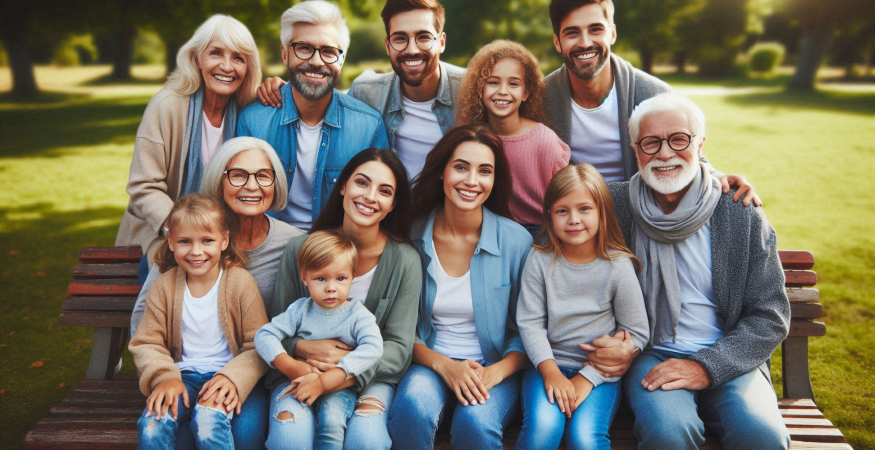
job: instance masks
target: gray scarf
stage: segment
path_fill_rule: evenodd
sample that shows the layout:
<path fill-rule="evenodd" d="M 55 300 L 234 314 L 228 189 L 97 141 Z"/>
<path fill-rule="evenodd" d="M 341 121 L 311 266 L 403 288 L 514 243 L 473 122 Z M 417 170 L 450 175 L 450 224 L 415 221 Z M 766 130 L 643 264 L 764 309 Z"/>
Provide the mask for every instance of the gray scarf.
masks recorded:
<path fill-rule="evenodd" d="M 183 174 L 183 186 L 180 197 L 199 191 L 204 167 L 201 150 L 202 140 L 204 88 L 203 82 L 199 89 L 190 96 L 189 107 L 185 136 L 183 142 L 183 147 L 187 152 L 185 166 L 185 170 Z M 238 108 L 235 96 L 231 96 L 224 113 L 223 144 L 236 136 L 236 123 Z"/>
<path fill-rule="evenodd" d="M 721 193 L 719 181 L 701 168 L 689 189 L 673 212 L 666 215 L 654 198 L 653 190 L 642 181 L 638 173 L 630 179 L 629 195 L 633 216 L 631 251 L 641 260 L 642 268 L 638 275 L 644 296 L 646 308 L 650 323 L 651 346 L 670 341 L 674 342 L 676 335 L 675 330 L 678 320 L 682 301 L 673 244 L 680 243 L 696 233 L 709 221 L 718 203 Z"/>

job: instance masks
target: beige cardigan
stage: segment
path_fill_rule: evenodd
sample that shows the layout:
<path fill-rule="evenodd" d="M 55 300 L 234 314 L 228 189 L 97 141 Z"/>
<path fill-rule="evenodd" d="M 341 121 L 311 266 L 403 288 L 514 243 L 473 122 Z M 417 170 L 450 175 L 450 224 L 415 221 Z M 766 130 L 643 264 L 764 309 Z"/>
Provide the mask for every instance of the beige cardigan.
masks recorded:
<path fill-rule="evenodd" d="M 184 144 L 190 96 L 178 94 L 168 88 L 164 88 L 153 96 L 146 108 L 143 118 L 138 129 L 127 187 L 130 200 L 121 222 L 115 246 L 141 246 L 144 253 L 155 238 L 169 213 L 182 188 L 187 149 Z"/>
<path fill-rule="evenodd" d="M 148 294 L 145 314 L 129 346 L 140 377 L 140 390 L 147 396 L 162 382 L 169 379 L 181 379 L 181 373 L 175 363 L 182 360 L 182 309 L 185 285 L 185 272 L 177 267 L 161 275 L 154 284 Z M 218 374 L 223 374 L 233 382 L 242 403 L 262 376 L 267 372 L 268 368 L 255 349 L 254 337 L 259 328 L 268 321 L 263 302 L 254 278 L 245 269 L 233 267 L 225 270 L 219 282 L 217 307 L 219 321 L 233 357 Z"/>

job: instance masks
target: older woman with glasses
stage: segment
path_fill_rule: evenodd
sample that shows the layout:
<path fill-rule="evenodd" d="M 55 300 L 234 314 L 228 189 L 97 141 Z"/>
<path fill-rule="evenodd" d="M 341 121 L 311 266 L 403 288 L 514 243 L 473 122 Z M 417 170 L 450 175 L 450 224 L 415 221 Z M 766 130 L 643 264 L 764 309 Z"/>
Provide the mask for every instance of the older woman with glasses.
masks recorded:
<path fill-rule="evenodd" d="M 275 286 L 283 252 L 288 242 L 293 238 L 303 234 L 299 229 L 265 214 L 269 210 L 279 211 L 285 209 L 287 198 L 287 181 L 280 161 L 274 149 L 265 140 L 249 137 L 238 137 L 225 142 L 204 171 L 200 192 L 217 198 L 233 213 L 232 236 L 246 252 L 250 263 L 245 267 L 255 279 L 265 304 L 266 311 L 271 311 L 273 307 Z M 232 420 L 232 432 L 236 449 L 263 448 L 267 436 L 269 397 L 264 383 L 259 382 L 247 398 L 239 414 Z M 131 324 L 132 337 L 143 316 L 146 303 L 146 295 L 153 282 L 160 274 L 155 265 L 150 271 L 134 307 Z M 178 448 L 195 448 L 187 427 L 182 427 L 177 436 Z M 191 442 L 191 447 L 186 447 L 186 442 Z"/>

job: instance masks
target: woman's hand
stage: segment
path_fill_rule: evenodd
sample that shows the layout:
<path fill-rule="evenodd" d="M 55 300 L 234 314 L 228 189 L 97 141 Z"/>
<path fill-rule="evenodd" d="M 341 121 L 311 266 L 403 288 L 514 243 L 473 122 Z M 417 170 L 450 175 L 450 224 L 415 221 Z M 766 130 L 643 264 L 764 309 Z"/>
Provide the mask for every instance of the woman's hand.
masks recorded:
<path fill-rule="evenodd" d="M 178 413 L 178 399 L 179 395 L 183 395 L 183 403 L 186 408 L 190 408 L 188 393 L 181 379 L 168 379 L 159 384 L 152 392 L 147 401 L 147 417 L 154 414 L 158 421 L 168 412 L 168 408 L 173 419 L 177 421 Z"/>
<path fill-rule="evenodd" d="M 264 80 L 262 84 L 258 87 L 256 92 L 259 99 L 264 106 L 272 106 L 278 108 L 282 106 L 282 96 L 280 91 L 280 87 L 287 83 L 279 77 L 269 77 Z"/>
<path fill-rule="evenodd" d="M 594 387 L 591 382 L 580 374 L 577 374 L 571 378 L 570 381 L 574 387 L 574 390 L 576 395 L 576 399 L 573 406 L 575 411 L 589 395 Z"/>
<path fill-rule="evenodd" d="M 477 362 L 468 360 L 469 365 L 479 377 L 487 391 L 484 395 L 486 399 L 489 399 L 488 391 L 503 381 L 506 376 L 504 372 L 499 367 L 497 363 L 490 366 L 485 367 L 478 363 Z"/>
<path fill-rule="evenodd" d="M 291 386 L 294 398 L 301 402 L 311 406 L 316 399 L 324 393 L 324 388 L 320 379 L 320 376 L 312 373 L 293 381 Z"/>
<path fill-rule="evenodd" d="M 444 381 L 455 393 L 459 402 L 466 406 L 472 404 L 485 403 L 488 393 L 488 389 L 484 386 L 483 382 L 474 367 L 481 366 L 475 362 L 469 360 L 461 361 L 457 361 L 447 358 L 446 361 L 438 366 L 436 372 L 441 376 Z"/>
<path fill-rule="evenodd" d="M 199 403 L 204 406 L 210 406 L 218 409 L 219 404 L 227 412 L 235 410 L 236 414 L 240 414 L 240 410 L 241 404 L 238 396 L 236 387 L 230 379 L 221 374 L 218 374 L 204 384 L 198 395 Z"/>
<path fill-rule="evenodd" d="M 324 372 L 336 367 L 340 360 L 349 353 L 353 348 L 339 340 L 334 339 L 318 340 L 311 341 L 300 339 L 295 347 L 295 355 L 304 358 L 308 364 Z"/>
<path fill-rule="evenodd" d="M 577 403 L 575 388 L 572 382 L 565 377 L 553 360 L 548 360 L 541 363 L 537 368 L 541 373 L 544 380 L 544 385 L 547 396 L 551 404 L 557 404 L 561 412 L 565 414 L 570 419 Z"/>

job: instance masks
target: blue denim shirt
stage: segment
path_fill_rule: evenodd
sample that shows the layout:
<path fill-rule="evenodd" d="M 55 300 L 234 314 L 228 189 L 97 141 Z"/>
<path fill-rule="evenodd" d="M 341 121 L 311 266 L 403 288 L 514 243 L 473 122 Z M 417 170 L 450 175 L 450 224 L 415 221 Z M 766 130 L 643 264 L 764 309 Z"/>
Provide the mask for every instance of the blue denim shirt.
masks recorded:
<path fill-rule="evenodd" d="M 382 74 L 378 74 L 368 69 L 354 80 L 348 92 L 349 95 L 365 103 L 380 113 L 386 123 L 390 148 L 395 148 L 395 134 L 404 118 L 404 112 L 402 106 L 402 83 L 399 76 L 393 72 Z M 455 125 L 455 106 L 458 101 L 459 89 L 466 69 L 440 62 L 440 79 L 437 96 L 432 107 L 443 135 Z"/>
<path fill-rule="evenodd" d="M 519 294 L 521 274 L 525 261 L 532 244 L 532 237 L 521 225 L 509 219 L 496 215 L 484 207 L 480 238 L 470 263 L 470 278 L 476 331 L 484 358 L 490 365 L 502 359 L 508 352 L 515 351 L 526 354 L 516 324 L 517 299 Z M 437 290 L 434 264 L 433 225 L 437 208 L 427 218 L 414 224 L 411 236 L 414 246 L 419 252 L 423 267 L 423 282 L 417 326 L 417 342 L 434 348 L 436 330 L 431 320 Z"/>
<path fill-rule="evenodd" d="M 363 103 L 334 89 L 321 130 L 322 136 L 316 163 L 313 192 L 312 218 L 314 222 L 327 201 L 340 173 L 349 160 L 360 151 L 372 147 L 389 148 L 383 119 L 372 109 Z M 282 105 L 279 109 L 256 102 L 245 108 L 237 119 L 237 135 L 261 138 L 271 144 L 276 151 L 286 172 L 288 186 L 290 191 L 296 168 L 296 127 L 300 117 L 291 93 L 292 85 L 288 83 L 281 87 Z"/>

